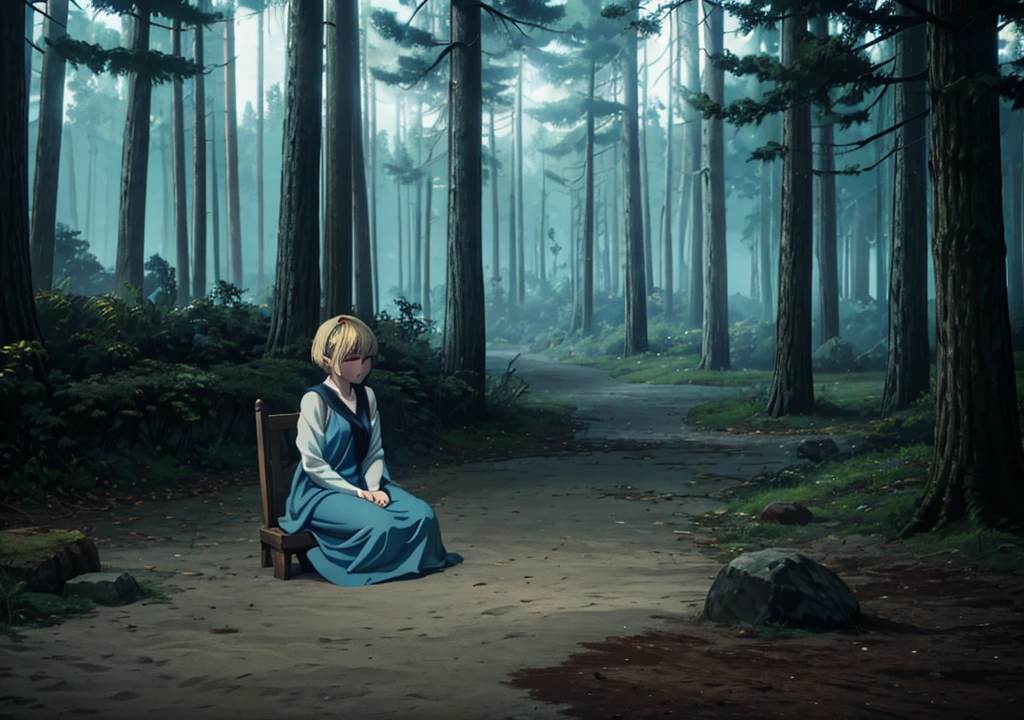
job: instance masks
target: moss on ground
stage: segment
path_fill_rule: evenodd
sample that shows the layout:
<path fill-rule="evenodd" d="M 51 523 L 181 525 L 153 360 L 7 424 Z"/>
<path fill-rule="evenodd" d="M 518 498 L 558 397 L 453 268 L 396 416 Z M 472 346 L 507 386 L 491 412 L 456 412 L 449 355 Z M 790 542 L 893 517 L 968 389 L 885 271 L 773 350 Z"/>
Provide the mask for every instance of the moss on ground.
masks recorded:
<path fill-rule="evenodd" d="M 40 532 L 36 532 L 31 528 L 16 530 L 0 531 L 0 557 L 4 566 L 13 568 L 18 567 L 32 567 L 48 559 L 68 545 L 86 537 L 78 530 L 58 530 L 47 528 Z"/>

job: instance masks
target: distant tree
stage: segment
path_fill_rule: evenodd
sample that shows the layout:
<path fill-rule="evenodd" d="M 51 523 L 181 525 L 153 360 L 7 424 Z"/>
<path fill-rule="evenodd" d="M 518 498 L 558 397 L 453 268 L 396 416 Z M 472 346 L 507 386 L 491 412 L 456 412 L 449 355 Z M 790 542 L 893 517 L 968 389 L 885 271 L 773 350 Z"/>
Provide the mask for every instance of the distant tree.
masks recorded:
<path fill-rule="evenodd" d="M 705 272 L 702 332 L 702 355 L 698 367 L 707 370 L 726 370 L 730 368 L 729 346 L 728 283 L 726 236 L 724 138 L 722 118 L 712 116 L 703 120 L 702 169 L 704 208 L 704 256 Z M 704 3 L 705 12 L 702 23 L 705 30 L 705 45 L 711 57 L 721 55 L 724 48 L 724 12 L 720 6 Z M 706 72 L 706 93 L 712 103 L 724 103 L 724 69 L 712 63 Z"/>
<path fill-rule="evenodd" d="M 190 290 L 189 256 L 187 214 L 187 204 L 185 172 L 185 147 L 184 124 L 183 81 L 175 77 L 172 88 L 172 160 L 176 262 L 177 275 L 178 305 L 184 305 L 189 302 Z M 176 18 L 173 22 L 172 37 L 172 55 L 181 56 L 181 21 Z"/>
<path fill-rule="evenodd" d="M 282 355 L 290 351 L 300 339 L 308 339 L 314 335 L 319 322 L 320 294 L 319 258 L 319 168 L 321 129 L 323 19 L 323 6 L 317 2 L 291 2 L 288 11 L 288 48 L 283 147 L 284 158 L 281 187 L 276 278 L 267 353 L 271 355 Z"/>
<path fill-rule="evenodd" d="M 836 182 L 833 145 L 834 139 L 833 124 L 823 117 L 817 131 L 817 142 L 818 172 L 815 179 L 818 200 L 816 212 L 818 245 L 819 297 L 819 346 L 839 335 L 839 300 L 837 250 L 836 203 Z M 829 35 L 828 16 L 818 15 L 811 20 L 811 30 L 817 38 L 827 41 Z"/>
<path fill-rule="evenodd" d="M 645 280 L 644 249 L 638 127 L 637 58 L 637 31 L 630 27 L 625 32 L 626 43 L 623 52 L 624 106 L 622 127 L 625 176 L 624 200 L 626 237 L 625 306 L 625 325 L 624 356 L 631 356 L 648 351 L 647 313 L 647 290 Z M 634 7 L 626 16 L 627 21 L 638 20 L 638 11 Z"/>
<path fill-rule="evenodd" d="M 0 348 L 24 341 L 38 343 L 42 338 L 36 314 L 31 273 L 28 204 L 28 97 L 26 89 L 26 59 L 25 50 L 26 3 L 0 3 L 0 66 L 5 69 L 0 74 L 0 270 L 2 277 L 0 284 Z M 42 355 L 36 353 L 33 373 L 36 379 L 46 382 L 48 367 Z"/>
<path fill-rule="evenodd" d="M 47 52 L 43 58 L 40 86 L 39 115 L 32 203 L 31 242 L 33 281 L 37 288 L 47 290 L 51 289 L 54 269 L 54 250 L 57 200 L 64 108 L 65 58 L 56 52 Z M 68 0 L 52 0 L 47 5 L 48 12 L 44 24 L 44 37 L 51 42 L 65 34 L 68 17 Z"/>
<path fill-rule="evenodd" d="M 228 15 L 223 24 L 224 44 L 224 90 L 225 116 L 224 114 L 228 219 L 228 238 L 229 276 L 233 284 L 240 287 L 244 284 L 243 269 L 241 221 L 239 187 L 238 133 L 236 87 L 235 26 L 234 14 L 237 9 L 234 0 L 228 0 L 225 10 Z"/>
<path fill-rule="evenodd" d="M 141 289 L 143 283 L 145 212 L 149 154 L 151 99 L 153 85 L 186 76 L 201 78 L 201 57 L 194 64 L 173 55 L 167 55 L 150 49 L 150 16 L 157 14 L 189 24 L 204 24 L 212 22 L 219 17 L 181 0 L 95 0 L 91 5 L 94 9 L 131 17 L 128 48 L 107 49 L 65 35 L 48 44 L 75 66 L 85 64 L 96 73 L 108 71 L 114 74 L 128 76 L 128 108 L 122 148 L 121 199 L 118 227 L 118 242 L 115 269 L 115 291 L 124 298 L 133 296 L 128 286 Z"/>
<path fill-rule="evenodd" d="M 928 101 L 927 80 L 924 76 L 894 86 L 891 90 L 895 95 L 894 142 L 901 150 L 895 157 L 894 194 L 890 251 L 890 271 L 888 295 L 889 329 L 886 377 L 882 399 L 883 414 L 907 409 L 930 389 L 930 359 L 928 329 L 927 269 L 928 238 L 927 217 L 927 119 Z M 897 77 L 915 78 L 928 67 L 926 26 L 921 24 L 902 30 L 896 37 L 896 63 L 894 72 Z"/>
<path fill-rule="evenodd" d="M 685 134 L 685 159 L 684 174 L 691 179 L 689 194 L 684 184 L 683 201 L 689 209 L 689 276 L 687 286 L 688 294 L 687 301 L 688 311 L 686 327 L 693 329 L 702 327 L 704 311 L 704 274 L 705 268 L 703 246 L 704 241 L 703 184 L 697 175 L 701 167 L 701 143 L 702 125 L 699 112 L 689 109 Z M 685 86 L 690 93 L 697 93 L 701 90 L 700 75 L 700 49 L 699 45 L 700 19 L 697 0 L 692 0 L 681 7 L 685 32 L 678 38 L 683 45 L 683 56 L 686 67 Z"/>

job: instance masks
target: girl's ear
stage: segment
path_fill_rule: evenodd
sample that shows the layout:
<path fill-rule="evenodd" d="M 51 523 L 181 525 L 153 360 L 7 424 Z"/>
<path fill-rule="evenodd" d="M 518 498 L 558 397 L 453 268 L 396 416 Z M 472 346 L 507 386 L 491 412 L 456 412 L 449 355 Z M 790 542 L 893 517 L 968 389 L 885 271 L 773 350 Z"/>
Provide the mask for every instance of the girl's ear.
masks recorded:
<path fill-rule="evenodd" d="M 324 368 L 329 370 L 330 366 L 330 358 L 329 358 L 325 356 L 322 360 L 322 365 Z"/>

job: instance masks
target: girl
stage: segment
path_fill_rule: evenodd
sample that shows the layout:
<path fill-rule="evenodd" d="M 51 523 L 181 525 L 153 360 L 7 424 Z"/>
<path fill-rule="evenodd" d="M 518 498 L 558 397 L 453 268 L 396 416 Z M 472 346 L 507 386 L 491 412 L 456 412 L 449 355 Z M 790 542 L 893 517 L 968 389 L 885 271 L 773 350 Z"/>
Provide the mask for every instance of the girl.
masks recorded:
<path fill-rule="evenodd" d="M 362 385 L 370 370 L 379 345 L 371 329 L 356 317 L 341 315 L 322 324 L 312 342 L 311 361 L 329 374 L 322 384 L 312 387 L 303 395 L 296 443 L 301 455 L 280 527 L 288 533 L 312 532 L 319 546 L 308 551 L 308 558 L 322 577 L 339 586 L 361 586 L 438 570 L 461 561 L 460 556 L 446 552 L 432 507 L 391 482 L 384 460 L 374 391 Z"/>

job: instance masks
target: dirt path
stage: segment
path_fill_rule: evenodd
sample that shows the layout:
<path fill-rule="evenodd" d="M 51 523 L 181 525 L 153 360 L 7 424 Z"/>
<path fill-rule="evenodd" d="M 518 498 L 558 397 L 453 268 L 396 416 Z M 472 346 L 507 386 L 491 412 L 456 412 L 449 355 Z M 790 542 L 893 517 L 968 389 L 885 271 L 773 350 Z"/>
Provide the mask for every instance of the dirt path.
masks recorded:
<path fill-rule="evenodd" d="M 554 718 L 562 707 L 535 700 L 507 683 L 510 671 L 558 663 L 585 641 L 667 627 L 670 620 L 695 614 L 719 565 L 677 539 L 695 517 L 717 506 L 707 495 L 753 475 L 793 463 L 796 440 L 699 435 L 681 426 L 687 409 L 725 392 L 714 388 L 625 385 L 594 369 L 560 366 L 531 356 L 516 363 L 535 392 L 573 398 L 587 422 L 587 440 L 661 442 L 660 446 L 473 464 L 400 477 L 398 482 L 436 506 L 448 548 L 465 556 L 463 565 L 431 577 L 352 590 L 339 588 L 307 574 L 283 583 L 259 567 L 259 501 L 256 487 L 232 488 L 209 496 L 144 505 L 76 519 L 100 542 L 102 560 L 168 592 L 169 600 L 101 610 L 55 628 L 27 630 L 20 638 L 0 638 L 0 715 L 10 720 L 91 714 L 101 718 L 304 718 L 312 716 L 375 718 Z M 495 353 L 489 362 L 501 370 L 512 353 Z"/>

